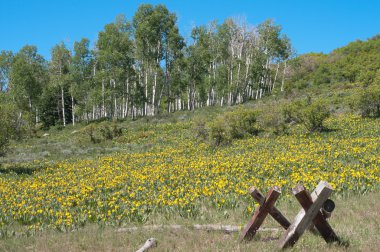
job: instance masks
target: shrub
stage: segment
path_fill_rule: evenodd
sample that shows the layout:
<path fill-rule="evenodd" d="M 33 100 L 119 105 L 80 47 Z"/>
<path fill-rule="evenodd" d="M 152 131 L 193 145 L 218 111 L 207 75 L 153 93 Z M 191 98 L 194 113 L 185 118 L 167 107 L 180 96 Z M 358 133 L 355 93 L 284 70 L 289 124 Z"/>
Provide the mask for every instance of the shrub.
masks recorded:
<path fill-rule="evenodd" d="M 307 106 L 308 105 L 304 102 L 300 101 L 296 101 L 286 105 L 282 108 L 282 113 L 281 113 L 284 118 L 284 122 L 288 124 L 296 123 L 300 123 L 301 122 L 300 115 L 300 111 L 301 111 L 303 107 Z"/>
<path fill-rule="evenodd" d="M 325 120 L 329 117 L 330 117 L 330 112 L 328 106 L 322 103 L 316 102 L 315 102 L 310 105 L 304 108 L 301 112 L 301 121 L 304 126 L 311 132 L 318 131 L 318 132 L 322 131 L 326 129 L 323 124 Z"/>
<path fill-rule="evenodd" d="M 112 133 L 114 137 L 119 137 L 121 136 L 123 132 L 123 128 L 119 127 L 118 126 L 116 122 L 115 121 L 112 125 Z"/>
<path fill-rule="evenodd" d="M 289 134 L 289 122 L 286 121 L 286 117 L 287 113 L 286 113 L 278 107 L 272 106 L 271 106 L 260 112 L 260 116 L 258 121 L 260 125 L 260 128 L 262 128 L 267 131 L 276 135 L 285 135 Z"/>
<path fill-rule="evenodd" d="M 308 131 L 313 132 L 320 132 L 326 129 L 323 124 L 326 119 L 330 117 L 330 111 L 328 107 L 323 100 L 316 100 L 312 102 L 311 98 L 309 96 L 306 101 L 297 101 L 284 108 L 283 112 L 285 117 L 285 121 L 289 123 L 299 123 L 303 124 Z"/>
<path fill-rule="evenodd" d="M 212 123 L 208 125 L 209 129 L 209 138 L 213 146 L 218 146 L 229 143 L 231 142 L 231 138 L 229 133 L 228 132 L 228 125 L 225 120 L 224 116 L 218 116 Z"/>
<path fill-rule="evenodd" d="M 205 118 L 201 117 L 196 117 L 194 121 L 194 129 L 196 137 L 202 139 L 202 140 L 206 140 L 208 136 L 208 132 L 206 126 L 206 122 Z"/>
<path fill-rule="evenodd" d="M 232 140 L 233 139 L 243 138 L 246 134 L 253 135 L 257 135 L 258 133 L 258 128 L 256 127 L 257 117 L 257 113 L 253 110 L 241 108 L 240 108 L 236 110 L 235 111 L 226 113 L 225 118 L 228 124 L 229 132 L 231 136 Z"/>
<path fill-rule="evenodd" d="M 380 117 L 380 85 L 372 85 L 367 88 L 360 97 L 359 100 L 359 108 L 360 112 L 363 117 Z"/>
<path fill-rule="evenodd" d="M 93 123 L 87 126 L 83 129 L 83 132 L 89 136 L 92 143 L 98 143 L 102 141 L 100 140 L 111 140 L 113 139 L 121 136 L 123 132 L 122 128 L 118 126 L 116 122 L 111 123 L 107 121 L 105 121 L 98 124 Z"/>
<path fill-rule="evenodd" d="M 253 110 L 240 107 L 234 111 L 228 112 L 223 115 L 218 117 L 208 126 L 209 130 L 209 137 L 212 144 L 217 146 L 223 144 L 231 142 L 233 139 L 237 139 L 242 138 L 248 135 L 257 135 L 259 131 L 257 124 L 257 113 Z"/>
<path fill-rule="evenodd" d="M 10 139 L 20 140 L 27 136 L 31 134 L 33 128 L 31 125 L 29 115 L 28 113 L 19 113 L 19 112 L 14 105 L 6 104 L 0 104 L 0 156 L 4 156 L 7 150 L 8 144 Z"/>
<path fill-rule="evenodd" d="M 99 128 L 99 130 L 103 138 L 103 139 L 108 140 L 112 140 L 113 138 L 113 132 L 111 127 L 110 127 L 108 122 L 103 122 L 105 123 L 101 123 L 98 128 Z"/>
<path fill-rule="evenodd" d="M 95 133 L 96 132 L 95 127 L 93 124 L 91 124 L 83 128 L 83 132 L 89 136 L 92 143 L 99 143 L 100 141 L 100 140 L 96 138 Z"/>

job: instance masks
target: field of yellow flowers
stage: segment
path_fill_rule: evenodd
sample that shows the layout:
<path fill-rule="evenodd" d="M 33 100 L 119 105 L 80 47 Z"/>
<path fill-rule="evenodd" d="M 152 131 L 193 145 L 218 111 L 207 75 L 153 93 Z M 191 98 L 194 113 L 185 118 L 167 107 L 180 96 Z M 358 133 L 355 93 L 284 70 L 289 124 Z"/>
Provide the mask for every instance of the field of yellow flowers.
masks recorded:
<path fill-rule="evenodd" d="M 379 121 L 350 115 L 345 115 L 332 118 L 327 122 L 331 132 L 315 134 L 306 134 L 301 128 L 297 128 L 287 136 L 260 136 L 235 141 L 229 146 L 214 148 L 192 137 L 192 125 L 191 121 L 160 124 L 146 128 L 140 138 L 125 135 L 126 142 L 134 141 L 133 144 L 149 144 L 150 147 L 137 152 L 123 151 L 96 159 L 60 162 L 37 171 L 30 175 L 0 174 L 0 235 L 6 235 L 9 230 L 21 230 L 28 232 L 49 228 L 64 230 L 70 230 L 89 223 L 102 223 L 106 225 L 120 225 L 125 223 L 146 221 L 151 214 L 178 215 L 185 217 L 196 217 L 203 205 L 219 210 L 242 207 L 249 213 L 254 206 L 246 192 L 253 184 L 264 191 L 275 184 L 281 187 L 286 197 L 290 195 L 292 187 L 301 181 L 307 188 L 312 188 L 321 180 L 327 180 L 334 188 L 337 193 L 355 192 L 360 193 L 380 188 L 380 143 L 379 139 L 380 129 Z"/>

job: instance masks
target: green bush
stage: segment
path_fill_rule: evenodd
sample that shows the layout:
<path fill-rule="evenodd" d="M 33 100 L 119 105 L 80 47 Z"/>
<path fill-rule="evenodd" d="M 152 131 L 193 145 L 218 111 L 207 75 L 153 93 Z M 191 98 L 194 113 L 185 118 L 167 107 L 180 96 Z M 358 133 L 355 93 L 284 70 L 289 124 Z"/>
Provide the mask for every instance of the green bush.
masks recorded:
<path fill-rule="evenodd" d="M 123 132 L 122 128 L 118 126 L 116 122 L 111 123 L 107 121 L 105 121 L 98 124 L 93 123 L 83 128 L 83 132 L 90 137 L 91 142 L 96 143 L 102 142 L 100 141 L 102 140 L 113 140 L 113 139 L 121 136 Z"/>
<path fill-rule="evenodd" d="M 257 124 L 257 115 L 256 111 L 249 109 L 240 107 L 234 111 L 228 112 L 216 118 L 212 123 L 208 125 L 209 131 L 209 137 L 212 144 L 217 146 L 223 144 L 230 143 L 234 139 L 239 139 L 249 135 L 257 135 L 259 131 Z"/>
<path fill-rule="evenodd" d="M 281 113 L 284 119 L 284 122 L 288 124 L 301 123 L 300 112 L 301 111 L 303 107 L 307 106 L 309 104 L 307 101 L 307 103 L 303 101 L 298 100 L 298 101 L 293 102 L 286 105 L 282 108 L 282 113 Z"/>
<path fill-rule="evenodd" d="M 316 132 L 314 131 L 320 132 L 326 129 L 323 124 L 326 119 L 330 117 L 330 111 L 327 105 L 323 103 L 317 102 L 315 102 L 301 110 L 301 121 L 304 126 L 311 132 Z"/>
<path fill-rule="evenodd" d="M 17 110 L 15 106 L 10 104 L 0 104 L 0 156 L 4 156 L 6 152 L 8 145 L 10 139 L 20 140 L 31 135 L 34 129 L 31 125 L 29 114 L 25 112 L 21 113 Z"/>
<path fill-rule="evenodd" d="M 99 143 L 100 141 L 96 136 L 96 129 L 94 125 L 95 124 L 90 124 L 83 128 L 83 132 L 90 137 L 91 142 L 94 143 Z"/>
<path fill-rule="evenodd" d="M 289 134 L 289 124 L 286 119 L 288 115 L 288 121 L 290 116 L 287 112 L 288 112 L 285 108 L 283 111 L 280 107 L 270 106 L 261 111 L 260 110 L 260 115 L 258 119 L 258 122 L 261 128 L 270 133 L 272 133 L 275 135 L 285 135 Z"/>
<path fill-rule="evenodd" d="M 112 131 L 113 137 L 118 138 L 116 137 L 120 137 L 123 133 L 123 129 L 121 127 L 120 128 L 116 122 L 113 122 L 112 127 Z"/>
<path fill-rule="evenodd" d="M 370 86 L 364 91 L 359 100 L 359 108 L 360 112 L 363 117 L 380 117 L 380 85 L 373 85 L 371 86 Z"/>
<path fill-rule="evenodd" d="M 206 140 L 208 136 L 208 132 L 206 126 L 206 119 L 202 117 L 196 117 L 194 120 L 194 129 L 196 137 L 202 139 L 202 140 Z"/>
<path fill-rule="evenodd" d="M 228 127 L 229 127 L 225 120 L 224 116 L 218 116 L 213 122 L 208 125 L 209 131 L 209 138 L 211 143 L 215 146 L 219 146 L 225 144 L 230 143 L 232 139 L 229 133 Z"/>
<path fill-rule="evenodd" d="M 108 122 L 104 122 L 102 123 L 98 126 L 98 130 L 99 130 L 103 138 L 103 139 L 108 140 L 112 140 L 113 138 L 113 131 Z"/>
<path fill-rule="evenodd" d="M 259 130 L 258 129 L 256 125 L 257 119 L 257 114 L 254 110 L 242 108 L 240 108 L 236 110 L 225 114 L 225 120 L 227 121 L 229 128 L 229 135 L 230 133 L 232 139 L 237 139 L 242 138 L 247 135 L 257 135 Z"/>
<path fill-rule="evenodd" d="M 293 103 L 285 107 L 283 111 L 286 122 L 291 123 L 299 123 L 303 124 L 308 131 L 313 132 L 320 132 L 326 129 L 324 125 L 324 121 L 329 118 L 331 114 L 329 108 L 323 100 L 314 100 L 313 102 L 309 96 L 306 100 L 300 100 Z"/>

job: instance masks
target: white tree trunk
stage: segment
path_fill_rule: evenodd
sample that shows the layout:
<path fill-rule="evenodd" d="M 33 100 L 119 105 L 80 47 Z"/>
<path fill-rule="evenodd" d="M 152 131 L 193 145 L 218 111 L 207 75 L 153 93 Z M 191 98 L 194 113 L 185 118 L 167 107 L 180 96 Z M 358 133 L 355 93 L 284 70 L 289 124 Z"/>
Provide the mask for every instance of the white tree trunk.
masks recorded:
<path fill-rule="evenodd" d="M 36 123 L 39 123 L 39 117 L 38 108 L 36 108 L 36 116 L 35 117 Z"/>
<path fill-rule="evenodd" d="M 147 115 L 148 109 L 147 98 L 148 100 L 148 71 L 146 71 L 145 74 L 145 98 L 146 100 L 144 106 L 144 115 Z"/>
<path fill-rule="evenodd" d="M 275 82 L 276 84 L 278 74 L 280 63 L 278 63 L 277 66 L 275 75 L 272 87 L 272 92 L 275 87 Z"/>
<path fill-rule="evenodd" d="M 154 76 L 154 84 L 152 92 L 152 114 L 150 115 L 154 115 L 155 113 L 155 99 L 157 84 L 157 71 L 155 71 Z"/>
<path fill-rule="evenodd" d="M 127 78 L 126 83 L 127 87 L 126 88 L 126 95 L 127 95 L 125 103 L 125 111 L 124 118 L 128 116 L 129 102 L 129 78 Z"/>
<path fill-rule="evenodd" d="M 65 112 L 64 99 L 64 91 L 62 85 L 61 88 L 61 99 L 62 113 L 63 125 L 66 126 Z"/>
<path fill-rule="evenodd" d="M 190 102 L 191 104 L 190 97 L 190 88 L 188 88 L 188 109 L 190 112 Z"/>
<path fill-rule="evenodd" d="M 72 114 L 72 124 L 74 127 L 75 123 L 75 109 L 74 105 L 75 107 L 74 102 L 74 98 L 72 94 L 71 96 L 71 100 Z"/>
<path fill-rule="evenodd" d="M 101 117 L 106 117 L 107 115 L 105 107 L 105 89 L 104 78 L 102 81 L 102 106 L 101 113 Z"/>
<path fill-rule="evenodd" d="M 285 61 L 284 66 L 282 80 L 281 88 L 281 92 L 285 91 L 284 90 L 284 83 L 286 71 L 287 63 L 287 61 Z"/>

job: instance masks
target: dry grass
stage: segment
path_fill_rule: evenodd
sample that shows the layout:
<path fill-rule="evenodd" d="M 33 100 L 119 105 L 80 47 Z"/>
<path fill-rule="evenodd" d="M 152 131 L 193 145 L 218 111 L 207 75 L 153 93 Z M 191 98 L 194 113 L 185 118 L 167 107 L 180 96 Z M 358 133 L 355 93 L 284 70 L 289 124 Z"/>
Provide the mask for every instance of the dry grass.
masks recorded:
<path fill-rule="evenodd" d="M 16 237 L 0 240 L 0 251 L 110 251 L 135 251 L 150 237 L 157 238 L 158 246 L 151 251 L 272 251 L 278 250 L 278 240 L 283 233 L 282 229 L 278 232 L 260 232 L 252 242 L 237 243 L 238 233 L 226 234 L 222 232 L 195 231 L 190 228 L 178 230 L 169 229 L 155 230 L 140 229 L 133 232 L 117 232 L 117 228 L 111 227 L 102 228 L 94 225 L 69 233 L 63 233 L 51 231 L 45 231 L 30 237 Z M 330 223 L 340 237 L 349 244 L 349 246 L 327 245 L 322 238 L 307 232 L 290 251 L 380 251 L 380 193 L 375 192 L 365 195 L 348 197 L 335 199 L 337 207 L 331 219 Z M 166 224 L 175 223 L 185 225 L 189 225 L 199 222 L 204 223 L 210 221 L 214 223 L 242 225 L 248 221 L 247 217 L 234 215 L 234 212 L 229 212 L 228 217 L 223 213 L 214 212 L 206 220 L 176 219 L 167 220 L 158 216 L 148 224 Z M 299 209 L 299 205 L 293 200 L 282 200 L 278 206 L 291 220 Z M 269 218 L 264 222 L 263 227 L 279 227 L 274 221 Z"/>

